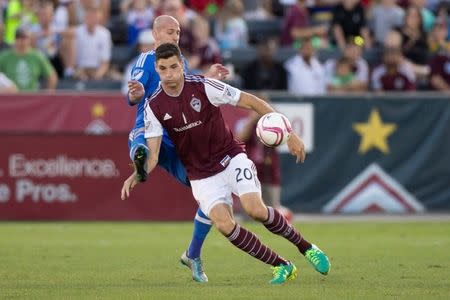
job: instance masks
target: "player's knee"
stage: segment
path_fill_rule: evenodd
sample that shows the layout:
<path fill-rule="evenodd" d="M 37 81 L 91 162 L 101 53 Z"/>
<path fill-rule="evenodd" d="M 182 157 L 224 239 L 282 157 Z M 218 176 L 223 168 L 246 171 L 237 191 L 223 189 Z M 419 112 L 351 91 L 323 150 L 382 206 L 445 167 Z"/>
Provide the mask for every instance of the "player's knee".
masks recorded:
<path fill-rule="evenodd" d="M 267 207 L 263 205 L 257 205 L 259 206 L 254 206 L 247 211 L 248 216 L 257 221 L 261 221 L 261 222 L 266 220 L 268 212 L 267 211 Z"/>
<path fill-rule="evenodd" d="M 231 233 L 234 228 L 235 224 L 235 222 L 230 214 L 227 209 L 225 209 L 218 207 L 217 209 L 216 207 L 211 210 L 209 216 L 211 220 L 215 226 L 221 233 L 226 235 L 230 233 Z"/>

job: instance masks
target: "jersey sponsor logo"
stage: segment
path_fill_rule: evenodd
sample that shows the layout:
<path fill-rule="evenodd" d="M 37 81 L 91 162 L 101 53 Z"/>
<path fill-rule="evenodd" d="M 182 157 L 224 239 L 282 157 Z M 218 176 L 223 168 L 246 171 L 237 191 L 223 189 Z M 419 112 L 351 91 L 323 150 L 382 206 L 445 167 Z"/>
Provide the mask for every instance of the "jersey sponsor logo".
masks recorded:
<path fill-rule="evenodd" d="M 166 113 L 163 118 L 164 121 L 171 119 L 172 117 L 170 114 Z"/>
<path fill-rule="evenodd" d="M 362 213 L 360 212 L 373 213 L 385 212 L 394 213 L 406 213 L 423 212 L 425 209 L 422 204 L 397 181 L 383 170 L 378 164 L 374 163 L 369 166 L 357 176 L 322 209 L 327 213 Z"/>
<path fill-rule="evenodd" d="M 200 99 L 197 98 L 193 95 L 192 94 L 192 98 L 190 102 L 191 107 L 196 111 L 199 112 L 201 111 L 201 103 Z"/>
<path fill-rule="evenodd" d="M 133 80 L 137 80 L 141 79 L 144 73 L 144 70 L 140 69 L 135 69 L 132 74 L 131 79 Z"/>
<path fill-rule="evenodd" d="M 173 128 L 175 132 L 180 132 L 193 128 L 202 124 L 202 123 L 200 120 L 192 123 L 190 123 L 182 127 L 177 128 Z"/>

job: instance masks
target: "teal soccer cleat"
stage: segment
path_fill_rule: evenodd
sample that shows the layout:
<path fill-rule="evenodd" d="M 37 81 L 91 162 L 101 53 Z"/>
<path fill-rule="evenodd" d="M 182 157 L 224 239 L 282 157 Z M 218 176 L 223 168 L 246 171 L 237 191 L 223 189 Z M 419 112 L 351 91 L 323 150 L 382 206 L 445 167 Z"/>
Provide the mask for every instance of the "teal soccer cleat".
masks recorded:
<path fill-rule="evenodd" d="M 309 262 L 315 269 L 315 270 L 324 275 L 327 275 L 330 269 L 331 264 L 330 263 L 328 258 L 325 253 L 316 246 L 317 245 L 312 244 L 312 247 L 306 251 L 305 256 L 305 257 Z"/>
<path fill-rule="evenodd" d="M 282 264 L 278 266 L 274 267 L 272 267 L 273 273 L 273 279 L 269 282 L 272 284 L 282 284 L 286 282 L 288 280 L 292 280 L 296 278 L 297 278 L 297 268 L 290 262 L 289 261 L 286 265 Z"/>
<path fill-rule="evenodd" d="M 192 279 L 198 282 L 204 283 L 208 282 L 208 278 L 205 273 L 203 269 L 203 265 L 200 257 L 193 259 L 189 258 L 187 255 L 187 251 L 185 251 L 182 255 L 180 259 L 181 264 L 185 265 L 186 266 L 191 269 L 192 273 Z"/>

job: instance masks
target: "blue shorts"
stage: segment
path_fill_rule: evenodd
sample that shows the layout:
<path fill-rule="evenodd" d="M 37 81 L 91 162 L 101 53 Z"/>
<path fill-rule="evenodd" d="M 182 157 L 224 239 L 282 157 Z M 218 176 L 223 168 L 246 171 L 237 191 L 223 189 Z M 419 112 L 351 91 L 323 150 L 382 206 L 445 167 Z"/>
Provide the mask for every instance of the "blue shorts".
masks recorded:
<path fill-rule="evenodd" d="M 158 165 L 165 169 L 168 173 L 175 177 L 178 181 L 187 186 L 191 186 L 189 180 L 187 176 L 187 173 L 183 165 L 176 152 L 175 147 L 165 131 L 164 130 L 158 161 Z M 144 134 L 144 128 L 134 128 L 130 133 L 128 143 L 130 156 L 131 160 L 134 160 L 134 154 L 138 146 L 143 146 L 147 148 L 146 140 Z"/>

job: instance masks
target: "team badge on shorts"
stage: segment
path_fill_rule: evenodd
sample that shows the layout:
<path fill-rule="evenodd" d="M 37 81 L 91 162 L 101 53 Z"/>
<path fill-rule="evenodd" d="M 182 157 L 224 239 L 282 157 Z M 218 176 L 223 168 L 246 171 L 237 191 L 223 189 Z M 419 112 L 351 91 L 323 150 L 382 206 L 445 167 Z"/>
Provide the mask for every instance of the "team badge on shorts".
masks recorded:
<path fill-rule="evenodd" d="M 198 112 L 200 112 L 201 108 L 201 101 L 193 95 L 192 94 L 192 98 L 190 104 L 193 109 Z"/>

